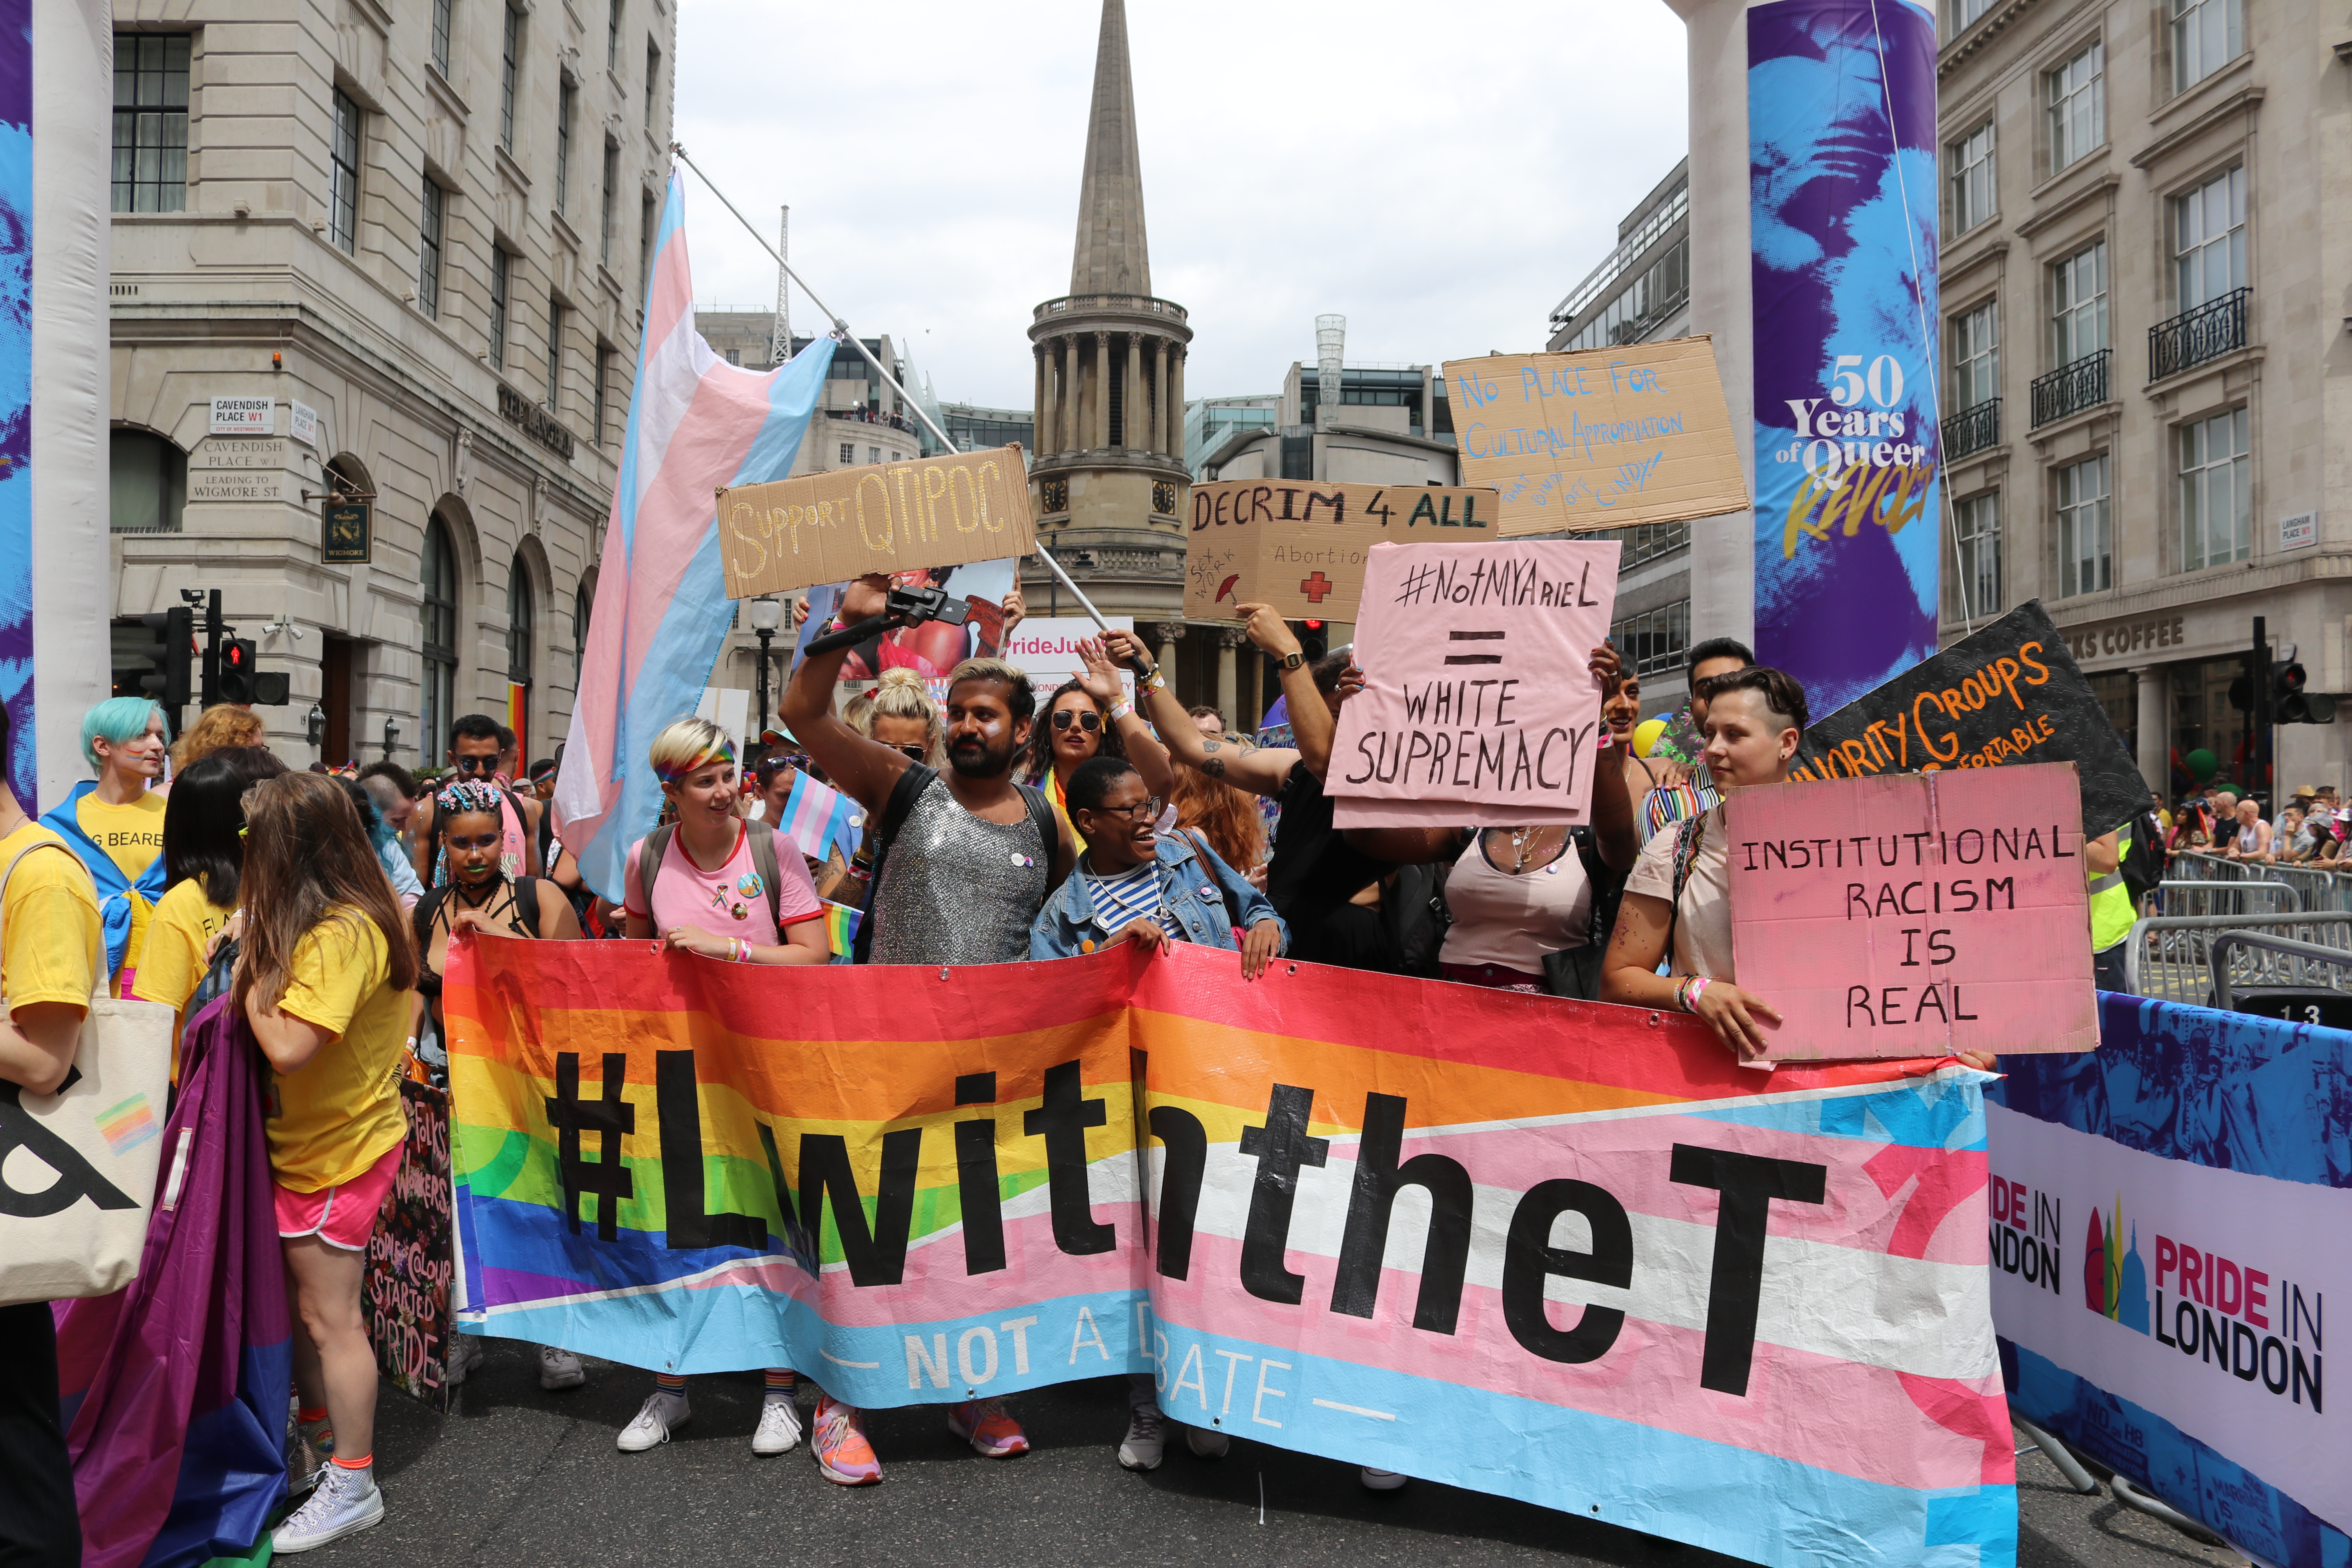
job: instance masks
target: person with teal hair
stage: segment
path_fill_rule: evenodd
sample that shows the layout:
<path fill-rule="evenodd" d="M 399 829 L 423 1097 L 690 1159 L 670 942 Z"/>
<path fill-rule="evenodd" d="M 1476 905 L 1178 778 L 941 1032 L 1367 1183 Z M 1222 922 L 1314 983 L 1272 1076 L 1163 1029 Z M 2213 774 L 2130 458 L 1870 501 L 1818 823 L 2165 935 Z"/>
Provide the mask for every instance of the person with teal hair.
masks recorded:
<path fill-rule="evenodd" d="M 165 798 L 151 787 L 163 772 L 167 742 L 163 710 L 144 697 L 117 697 L 97 704 L 86 714 L 82 727 L 83 752 L 98 777 L 76 785 L 67 800 L 41 817 L 41 823 L 63 837 L 83 861 L 98 889 L 112 994 L 131 996 L 151 910 L 166 889 L 163 847 Z"/>

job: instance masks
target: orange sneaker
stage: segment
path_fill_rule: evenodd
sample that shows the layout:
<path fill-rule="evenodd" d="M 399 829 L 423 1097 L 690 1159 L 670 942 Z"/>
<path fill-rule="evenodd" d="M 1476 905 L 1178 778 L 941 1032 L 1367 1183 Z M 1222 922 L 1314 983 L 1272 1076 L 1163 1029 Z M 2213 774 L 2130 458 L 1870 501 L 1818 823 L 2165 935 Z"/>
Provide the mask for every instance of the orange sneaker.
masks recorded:
<path fill-rule="evenodd" d="M 881 1479 L 880 1468 L 863 1427 L 862 1411 L 835 1401 L 829 1395 L 822 1395 L 813 1416 L 813 1435 L 810 1446 L 824 1478 L 842 1486 L 876 1485 Z"/>
<path fill-rule="evenodd" d="M 1001 1400 L 993 1398 L 950 1405 L 947 1414 L 950 1432 L 970 1442 L 975 1451 L 984 1457 L 1002 1458 L 1027 1454 L 1030 1447 L 1020 1424 L 1006 1412 Z"/>

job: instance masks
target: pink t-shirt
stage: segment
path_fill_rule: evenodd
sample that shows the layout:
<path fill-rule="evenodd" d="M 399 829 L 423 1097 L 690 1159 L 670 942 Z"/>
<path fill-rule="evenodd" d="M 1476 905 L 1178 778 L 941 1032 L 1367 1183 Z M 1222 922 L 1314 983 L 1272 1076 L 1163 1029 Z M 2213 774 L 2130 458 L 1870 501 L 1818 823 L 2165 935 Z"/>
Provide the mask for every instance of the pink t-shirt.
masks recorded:
<path fill-rule="evenodd" d="M 683 834 L 673 834 L 664 852 L 653 893 L 651 914 L 656 932 L 689 924 L 722 936 L 740 937 L 761 947 L 778 944 L 782 936 L 770 916 L 767 890 L 754 864 L 748 831 L 770 831 L 775 842 L 777 868 L 782 880 L 777 905 L 783 927 L 822 916 L 823 909 L 801 853 L 788 836 L 755 824 L 739 834 L 733 852 L 722 866 L 705 871 L 686 854 Z M 643 840 L 631 844 L 625 864 L 625 908 L 630 916 L 647 918 L 646 900 L 638 879 Z"/>

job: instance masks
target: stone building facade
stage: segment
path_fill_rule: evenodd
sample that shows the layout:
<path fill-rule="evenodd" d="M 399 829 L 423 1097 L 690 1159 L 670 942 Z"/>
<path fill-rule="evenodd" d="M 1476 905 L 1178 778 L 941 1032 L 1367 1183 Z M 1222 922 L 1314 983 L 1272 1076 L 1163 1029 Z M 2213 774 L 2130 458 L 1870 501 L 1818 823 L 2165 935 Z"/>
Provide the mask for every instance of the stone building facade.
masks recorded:
<path fill-rule="evenodd" d="M 283 757 L 438 763 L 455 714 L 517 715 L 532 756 L 550 754 L 566 729 L 637 354 L 646 265 L 668 172 L 676 0 L 340 0 L 278 10 L 213 0 L 127 0 L 118 6 L 111 294 L 112 538 L 118 618 L 173 605 L 183 589 L 220 589 L 226 620 L 259 644 L 259 668 L 289 672 L 291 705 L 264 711 Z"/>

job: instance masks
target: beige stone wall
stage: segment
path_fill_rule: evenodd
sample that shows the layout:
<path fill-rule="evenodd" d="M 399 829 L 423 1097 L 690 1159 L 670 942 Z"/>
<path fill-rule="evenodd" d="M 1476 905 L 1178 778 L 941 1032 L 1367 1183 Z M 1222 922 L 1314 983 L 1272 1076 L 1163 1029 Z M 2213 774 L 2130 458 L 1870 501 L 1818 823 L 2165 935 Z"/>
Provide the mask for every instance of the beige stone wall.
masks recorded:
<path fill-rule="evenodd" d="M 456 0 L 448 73 L 429 61 L 432 0 L 181 0 L 119 5 L 117 28 L 192 35 L 187 210 L 113 218 L 112 419 L 118 428 L 156 432 L 189 456 L 189 498 L 179 533 L 115 534 L 118 616 L 167 606 L 184 587 L 223 589 L 226 618 L 261 640 L 261 667 L 291 671 L 294 702 L 268 714 L 281 756 L 307 763 L 304 715 L 328 690 L 328 637 L 350 638 L 349 749 L 368 761 L 381 755 L 384 719 L 401 725 L 398 762 L 437 761 L 443 740 L 418 736 L 420 653 L 418 560 L 429 517 L 449 526 L 459 565 L 455 710 L 506 710 L 509 574 L 520 565 L 532 587 L 530 751 L 550 753 L 568 723 L 574 679 L 573 602 L 601 548 L 637 349 L 646 216 L 657 215 L 667 175 L 676 0 L 622 0 L 618 50 L 608 45 L 608 0 L 525 0 L 511 146 L 501 138 L 502 8 L 495 0 Z M 341 455 L 375 489 L 373 559 L 363 566 L 322 563 L 318 501 L 323 463 Z M 349 255 L 331 241 L 329 147 L 338 88 L 363 110 L 357 231 Z M 205 433 L 211 397 L 272 396 L 278 449 L 241 455 L 238 484 L 206 482 L 227 449 Z M 552 419 L 573 437 L 568 458 L 500 413 L 501 385 L 525 408 L 547 400 L 551 301 L 564 307 Z M 419 224 L 427 177 L 446 193 L 439 310 L 428 316 L 419 297 Z M 510 256 L 503 364 L 492 363 L 490 264 L 494 245 Z M 574 94 L 564 203 L 555 203 L 559 92 Z M 316 449 L 290 437 L 289 405 L 299 399 L 320 416 Z M 614 149 L 609 241 L 604 203 L 607 142 Z M 658 53 L 648 113 L 647 44 Z M 600 350 L 605 378 L 602 424 L 596 418 Z"/>

